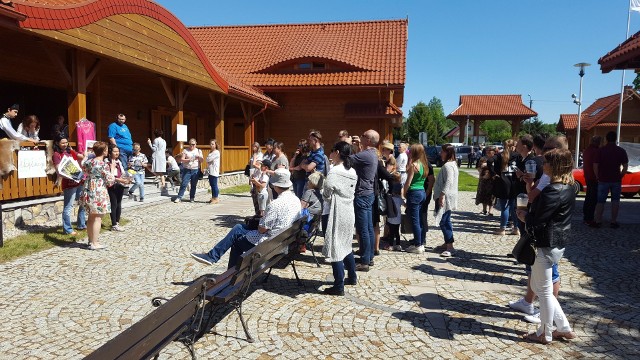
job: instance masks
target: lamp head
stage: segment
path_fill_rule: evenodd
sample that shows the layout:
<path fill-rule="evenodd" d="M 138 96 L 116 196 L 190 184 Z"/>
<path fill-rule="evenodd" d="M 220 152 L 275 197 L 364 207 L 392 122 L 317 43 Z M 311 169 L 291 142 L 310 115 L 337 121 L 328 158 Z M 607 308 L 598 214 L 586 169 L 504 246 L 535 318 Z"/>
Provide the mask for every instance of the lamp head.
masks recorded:
<path fill-rule="evenodd" d="M 575 99 L 577 98 L 576 94 L 572 94 L 571 96 L 574 100 Z"/>

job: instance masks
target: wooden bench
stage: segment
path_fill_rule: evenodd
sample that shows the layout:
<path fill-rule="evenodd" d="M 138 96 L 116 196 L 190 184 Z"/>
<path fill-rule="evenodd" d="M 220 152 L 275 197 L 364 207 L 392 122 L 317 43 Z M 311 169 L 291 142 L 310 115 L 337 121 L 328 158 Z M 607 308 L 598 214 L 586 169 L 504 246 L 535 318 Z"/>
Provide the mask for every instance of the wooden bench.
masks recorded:
<path fill-rule="evenodd" d="M 159 307 L 85 358 L 91 360 L 122 359 L 144 359 L 157 358 L 161 350 L 175 339 L 182 342 L 188 349 L 193 359 L 196 358 L 194 343 L 211 327 L 214 313 L 214 307 L 229 304 L 237 311 L 248 341 L 253 342 L 242 313 L 242 303 L 246 297 L 253 281 L 261 274 L 270 269 L 288 254 L 289 245 L 296 241 L 304 220 L 298 220 L 290 227 L 279 234 L 244 253 L 236 266 L 217 276 L 205 275 L 198 278 L 189 286 L 171 299 L 166 299 L 159 297 L 152 299 L 152 305 Z M 297 281 L 302 284 L 295 269 L 295 264 L 292 264 Z M 210 314 L 205 321 L 205 313 Z"/>

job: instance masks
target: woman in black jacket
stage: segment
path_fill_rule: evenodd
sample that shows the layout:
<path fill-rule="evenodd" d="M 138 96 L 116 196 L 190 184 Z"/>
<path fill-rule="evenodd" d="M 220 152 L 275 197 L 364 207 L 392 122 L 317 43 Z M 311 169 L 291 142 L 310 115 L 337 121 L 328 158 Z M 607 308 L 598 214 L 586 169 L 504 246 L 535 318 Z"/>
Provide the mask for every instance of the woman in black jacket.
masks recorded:
<path fill-rule="evenodd" d="M 553 339 L 563 338 L 568 339 L 576 338 L 558 301 L 553 295 L 552 272 L 552 265 L 558 262 L 563 255 L 565 246 L 570 232 L 572 211 L 575 203 L 575 193 L 573 189 L 573 179 L 572 175 L 573 159 L 569 150 L 563 149 L 554 149 L 544 154 L 543 170 L 550 178 L 550 184 L 543 189 L 539 196 L 535 198 L 528 212 L 524 210 L 517 210 L 518 218 L 525 223 L 527 234 L 532 236 L 535 242 L 536 252 L 536 258 L 532 268 L 530 281 L 532 289 L 539 298 L 541 323 L 537 331 L 526 335 L 526 339 L 548 345 Z M 553 332 L 554 322 L 557 328 Z"/>

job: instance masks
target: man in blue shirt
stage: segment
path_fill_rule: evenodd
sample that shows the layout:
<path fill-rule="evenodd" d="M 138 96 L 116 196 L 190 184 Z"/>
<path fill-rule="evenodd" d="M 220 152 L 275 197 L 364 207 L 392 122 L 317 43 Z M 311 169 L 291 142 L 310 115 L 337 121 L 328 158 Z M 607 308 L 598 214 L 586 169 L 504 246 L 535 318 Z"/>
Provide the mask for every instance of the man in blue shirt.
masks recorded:
<path fill-rule="evenodd" d="M 322 147 L 322 136 L 319 131 L 313 130 L 309 133 L 308 142 L 311 149 L 309 156 L 299 166 L 299 168 L 306 171 L 306 177 L 308 178 L 311 173 L 315 171 L 325 174 L 325 156 L 324 151 Z M 296 167 L 294 170 L 298 170 Z"/>
<path fill-rule="evenodd" d="M 133 143 L 130 131 L 126 124 L 126 116 L 123 114 L 118 114 L 117 120 L 108 126 L 108 136 L 110 144 L 117 145 L 120 151 L 120 162 L 126 171 L 128 168 L 128 158 L 132 155 L 133 147 Z"/>

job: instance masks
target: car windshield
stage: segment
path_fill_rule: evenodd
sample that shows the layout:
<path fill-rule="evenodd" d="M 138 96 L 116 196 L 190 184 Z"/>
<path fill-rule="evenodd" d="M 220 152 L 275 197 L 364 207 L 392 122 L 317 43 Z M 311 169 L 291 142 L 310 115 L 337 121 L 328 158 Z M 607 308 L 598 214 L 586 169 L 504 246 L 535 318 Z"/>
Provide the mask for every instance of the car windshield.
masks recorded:
<path fill-rule="evenodd" d="M 458 153 L 465 153 L 467 154 L 471 152 L 471 147 L 460 147 L 455 151 Z"/>

